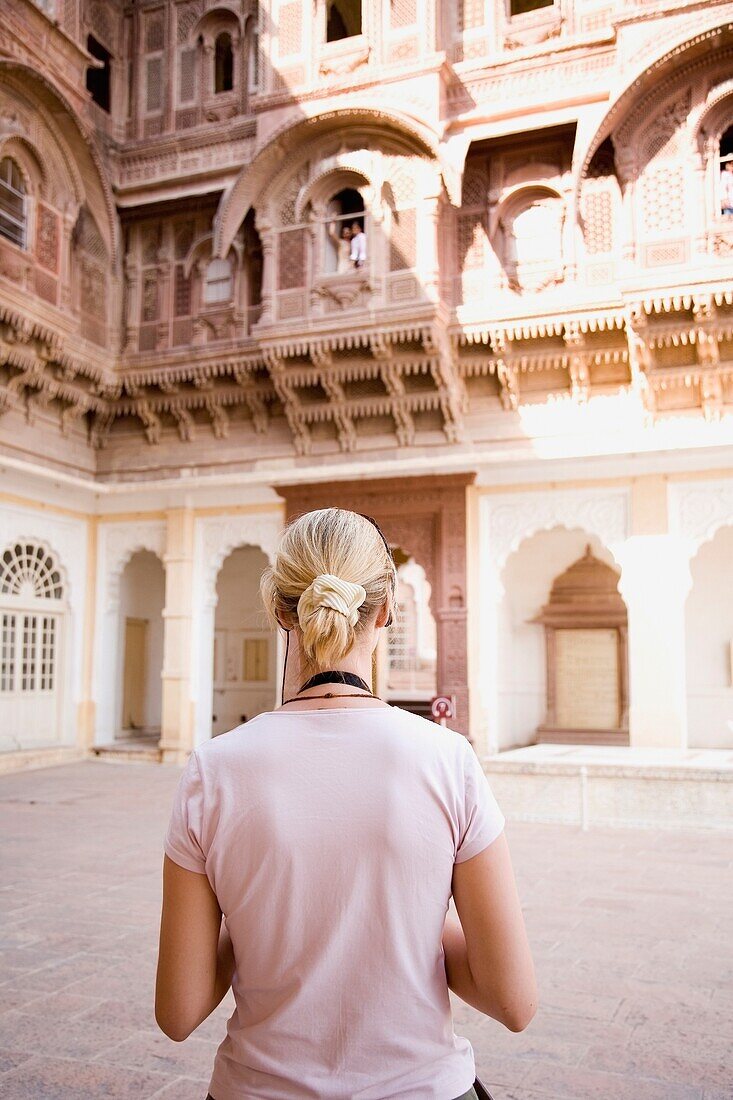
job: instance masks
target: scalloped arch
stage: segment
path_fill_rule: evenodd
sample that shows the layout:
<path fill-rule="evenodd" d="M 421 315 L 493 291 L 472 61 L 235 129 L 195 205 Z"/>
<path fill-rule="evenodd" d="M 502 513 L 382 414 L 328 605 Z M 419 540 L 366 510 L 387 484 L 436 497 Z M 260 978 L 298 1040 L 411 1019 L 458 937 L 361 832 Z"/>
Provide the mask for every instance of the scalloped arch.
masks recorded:
<path fill-rule="evenodd" d="M 691 37 L 688 32 L 671 47 L 667 44 L 651 63 L 645 63 L 630 80 L 626 79 L 581 154 L 575 157 L 575 194 L 576 208 L 579 201 L 579 192 L 593 156 L 604 140 L 611 135 L 617 124 L 634 107 L 639 106 L 642 97 L 653 88 L 655 94 L 661 95 L 661 82 L 677 76 L 681 67 L 696 61 L 705 60 L 714 43 L 716 47 L 714 61 L 720 61 L 722 47 L 733 47 L 733 21 L 717 22 Z"/>
<path fill-rule="evenodd" d="M 589 538 L 595 538 L 601 545 L 613 558 L 620 569 L 621 563 L 620 558 L 614 550 L 614 545 L 608 543 L 602 533 L 591 526 L 571 521 L 563 522 L 551 519 L 539 521 L 535 526 L 524 531 L 521 535 L 517 536 L 507 548 L 503 557 L 498 563 L 500 577 L 504 572 L 512 556 L 528 541 L 538 535 L 549 532 L 558 531 L 571 533 L 578 532 Z"/>
<path fill-rule="evenodd" d="M 411 152 L 429 156 L 439 162 L 439 150 L 437 134 L 431 128 L 408 115 L 395 111 L 373 107 L 358 108 L 340 108 L 296 121 L 290 121 L 274 134 L 222 196 L 214 224 L 214 254 L 221 258 L 225 256 L 244 217 L 270 183 L 277 169 L 301 147 L 315 138 L 324 137 L 333 132 L 344 132 L 344 127 L 371 129 L 375 134 L 400 139 Z"/>
<path fill-rule="evenodd" d="M 142 552 L 152 553 L 158 560 L 165 571 L 165 566 L 162 547 L 156 544 L 156 539 L 147 537 L 144 533 L 138 541 L 125 545 L 109 564 L 107 579 L 107 609 L 115 609 L 119 604 L 121 579 L 126 567 L 136 554 Z"/>

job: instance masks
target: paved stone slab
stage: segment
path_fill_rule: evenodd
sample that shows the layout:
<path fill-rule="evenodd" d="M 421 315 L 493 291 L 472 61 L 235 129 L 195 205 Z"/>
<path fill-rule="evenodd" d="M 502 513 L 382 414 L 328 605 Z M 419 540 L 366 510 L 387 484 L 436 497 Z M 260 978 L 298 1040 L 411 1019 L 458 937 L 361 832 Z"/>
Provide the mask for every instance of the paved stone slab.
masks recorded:
<path fill-rule="evenodd" d="M 733 1074 L 727 1041 L 733 1005 L 733 954 L 727 920 L 733 910 L 733 847 L 728 836 L 713 833 L 594 830 L 586 833 L 568 826 L 514 824 L 509 835 L 540 980 L 542 1006 L 528 1031 L 516 1036 L 453 998 L 456 1028 L 473 1042 L 479 1071 L 498 1100 L 733 1100 Z M 0 776 L 0 827 L 3 875 L 0 885 L 0 1095 L 9 1100 L 78 1100 L 133 1097 L 160 1100 L 204 1100 L 215 1048 L 224 1035 L 232 996 L 183 1044 L 172 1043 L 154 1026 L 153 997 L 161 887 L 162 839 L 179 770 L 169 766 L 94 762 Z"/>

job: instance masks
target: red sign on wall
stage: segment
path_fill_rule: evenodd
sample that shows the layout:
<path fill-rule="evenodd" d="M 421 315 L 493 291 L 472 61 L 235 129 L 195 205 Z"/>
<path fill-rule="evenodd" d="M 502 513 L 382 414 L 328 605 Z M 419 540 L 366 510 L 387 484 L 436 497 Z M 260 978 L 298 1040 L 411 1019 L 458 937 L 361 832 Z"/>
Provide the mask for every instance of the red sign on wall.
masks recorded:
<path fill-rule="evenodd" d="M 445 726 L 447 720 L 455 718 L 456 710 L 456 705 L 455 696 L 451 696 L 441 695 L 434 698 L 431 702 L 431 712 L 434 719 Z"/>

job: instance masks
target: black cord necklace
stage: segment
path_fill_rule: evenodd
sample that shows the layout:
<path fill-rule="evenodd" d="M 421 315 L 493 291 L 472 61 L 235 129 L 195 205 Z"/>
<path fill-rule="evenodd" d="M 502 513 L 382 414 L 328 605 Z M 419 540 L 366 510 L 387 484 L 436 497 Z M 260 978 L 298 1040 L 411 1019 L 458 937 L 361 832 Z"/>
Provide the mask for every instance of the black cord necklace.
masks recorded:
<path fill-rule="evenodd" d="M 380 698 L 371 692 L 367 683 L 359 676 L 350 672 L 334 671 L 329 671 L 316 674 L 303 684 L 296 696 L 282 702 L 282 706 L 298 701 L 304 701 L 315 699 L 365 698 L 370 697 L 376 699 Z M 320 695 L 313 695 L 300 698 L 301 693 L 309 689 L 328 683 L 336 683 L 356 687 L 362 689 L 362 694 L 347 693 L 339 694 L 330 692 Z"/>
<path fill-rule="evenodd" d="M 299 690 L 300 693 L 314 687 L 320 686 L 327 683 L 336 683 L 359 688 L 366 692 L 370 692 L 370 687 L 363 678 L 357 675 L 346 671 L 324 671 L 313 676 L 304 683 Z"/>

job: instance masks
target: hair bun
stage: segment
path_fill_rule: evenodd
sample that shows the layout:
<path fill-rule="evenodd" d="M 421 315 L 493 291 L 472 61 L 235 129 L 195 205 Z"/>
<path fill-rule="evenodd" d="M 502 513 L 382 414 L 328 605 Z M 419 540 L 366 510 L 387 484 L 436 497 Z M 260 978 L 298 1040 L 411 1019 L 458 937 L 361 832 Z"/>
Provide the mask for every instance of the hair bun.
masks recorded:
<path fill-rule="evenodd" d="M 318 575 L 304 591 L 298 600 L 297 609 L 298 619 L 302 629 L 310 617 L 320 608 L 329 608 L 343 615 L 353 628 L 359 620 L 359 609 L 366 599 L 366 589 L 360 584 L 345 580 L 331 574 L 324 573 Z"/>

